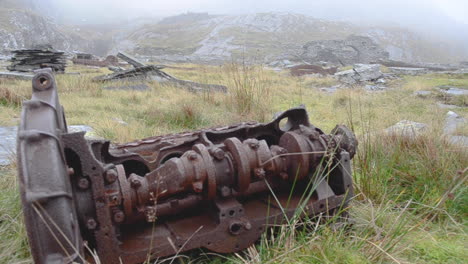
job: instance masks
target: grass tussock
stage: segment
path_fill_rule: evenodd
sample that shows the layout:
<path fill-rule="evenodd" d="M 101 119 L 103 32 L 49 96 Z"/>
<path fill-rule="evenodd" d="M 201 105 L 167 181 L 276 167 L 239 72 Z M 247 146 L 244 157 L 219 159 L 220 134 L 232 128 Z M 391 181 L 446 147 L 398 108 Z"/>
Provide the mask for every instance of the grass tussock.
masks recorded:
<path fill-rule="evenodd" d="M 417 90 L 437 90 L 438 85 L 468 86 L 468 76 L 430 75 L 408 77 L 390 84 L 393 89 L 377 93 L 368 93 L 358 87 L 351 89 L 341 89 L 332 94 L 320 92 L 319 88 L 336 84 L 334 79 L 306 76 L 297 78 L 283 72 L 277 73 L 258 66 L 231 64 L 223 66 L 180 65 L 166 70 L 181 79 L 226 85 L 229 90 L 227 94 L 206 92 L 194 94 L 180 88 L 149 82 L 149 91 L 103 91 L 104 84 L 90 82 L 90 77 L 107 72 L 99 69 L 74 66 L 69 70 L 85 72 L 81 75 L 57 75 L 61 103 L 65 106 L 68 124 L 84 124 L 92 126 L 96 135 L 117 142 L 126 142 L 140 138 L 250 120 L 267 121 L 277 112 L 302 104 L 308 108 L 311 122 L 328 133 L 336 124 L 346 124 L 355 131 L 360 140 L 359 150 L 353 161 L 356 196 L 347 212 L 351 218 L 345 223 L 338 213 L 335 217 L 320 216 L 313 219 L 292 218 L 288 224 L 275 227 L 265 233 L 257 244 L 240 253 L 223 255 L 202 251 L 178 256 L 177 260 L 169 259 L 162 263 L 402 263 L 464 263 L 468 257 L 466 252 L 468 201 L 467 184 L 468 150 L 460 146 L 449 145 L 441 133 L 447 109 L 439 109 L 436 104 L 441 98 L 433 96 L 423 98 L 412 95 Z M 23 227 L 15 164 L 0 168 L 0 227 L 0 263 L 30 262 L 25 231 Z M 30 98 L 31 86 L 29 82 L 5 81 L 0 83 L 0 125 L 17 125 L 21 101 Z M 429 128 L 422 136 L 412 139 L 385 135 L 381 131 L 401 120 L 410 120 L 427 124 Z M 467 108 L 454 109 L 461 116 L 468 116 Z M 467 128 L 459 128 L 456 134 L 464 134 Z"/>
<path fill-rule="evenodd" d="M 246 63 L 240 64 L 232 63 L 232 64 L 225 66 L 228 75 L 228 79 L 232 81 L 229 87 L 229 95 L 226 101 L 229 106 L 240 115 L 247 116 L 253 115 L 262 121 L 266 119 L 267 110 L 269 105 L 271 102 L 270 89 L 270 85 L 268 77 L 265 73 L 263 67 L 259 66 L 253 66 L 245 64 Z"/>

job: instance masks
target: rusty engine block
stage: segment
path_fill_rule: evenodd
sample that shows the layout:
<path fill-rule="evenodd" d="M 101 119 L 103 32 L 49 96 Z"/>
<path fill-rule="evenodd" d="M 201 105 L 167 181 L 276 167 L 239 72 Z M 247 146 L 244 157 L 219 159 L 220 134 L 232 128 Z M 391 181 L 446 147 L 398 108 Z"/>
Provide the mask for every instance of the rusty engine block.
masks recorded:
<path fill-rule="evenodd" d="M 294 108 L 284 112 L 271 122 L 266 124 L 251 122 L 190 132 L 148 138 L 129 143 L 112 145 L 106 140 L 89 140 L 84 137 L 85 132 L 68 133 L 63 108 L 59 103 L 56 83 L 50 71 L 40 70 L 33 78 L 32 100 L 24 102 L 18 137 L 18 168 L 25 223 L 32 255 L 36 263 L 50 263 L 93 262 L 92 252 L 96 252 L 102 263 L 140 263 L 146 260 L 172 255 L 196 248 L 203 248 L 220 253 L 235 252 L 246 248 L 256 242 L 269 225 L 283 223 L 299 211 L 301 215 L 315 216 L 332 212 L 346 206 L 353 193 L 350 159 L 355 155 L 357 142 L 353 133 L 344 126 L 338 126 L 328 135 L 310 123 L 305 108 Z M 284 126 L 280 128 L 280 120 L 288 120 Z"/>

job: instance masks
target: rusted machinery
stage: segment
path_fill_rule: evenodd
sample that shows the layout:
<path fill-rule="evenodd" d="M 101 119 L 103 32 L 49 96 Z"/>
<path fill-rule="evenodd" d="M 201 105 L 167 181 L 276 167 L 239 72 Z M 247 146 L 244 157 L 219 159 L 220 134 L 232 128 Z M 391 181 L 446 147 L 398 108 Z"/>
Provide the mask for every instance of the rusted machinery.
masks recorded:
<path fill-rule="evenodd" d="M 294 108 L 284 112 L 271 122 L 266 124 L 251 122 L 190 132 L 153 137 L 124 144 L 112 145 L 107 140 L 89 140 L 84 137 L 84 132 L 68 133 L 63 108 L 59 103 L 56 84 L 51 71 L 41 70 L 33 77 L 33 99 L 24 103 L 18 137 L 18 165 L 25 224 L 33 257 L 36 263 L 50 263 L 93 262 L 93 251 L 102 263 L 140 263 L 146 260 L 172 255 L 196 248 L 202 248 L 221 253 L 240 251 L 256 242 L 268 226 L 283 223 L 294 215 L 315 215 L 332 212 L 346 205 L 353 193 L 350 161 L 355 154 L 357 142 L 352 132 L 343 126 L 337 126 L 329 136 L 309 123 L 305 108 Z"/>

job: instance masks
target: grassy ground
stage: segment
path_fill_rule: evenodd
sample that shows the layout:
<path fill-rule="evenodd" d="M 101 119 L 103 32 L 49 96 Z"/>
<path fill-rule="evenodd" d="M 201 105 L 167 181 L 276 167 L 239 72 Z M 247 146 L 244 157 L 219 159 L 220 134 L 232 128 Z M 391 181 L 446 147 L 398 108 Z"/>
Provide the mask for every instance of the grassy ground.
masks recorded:
<path fill-rule="evenodd" d="M 467 244 L 468 194 L 467 184 L 468 150 L 459 147 L 448 145 L 441 136 L 446 110 L 436 106 L 437 101 L 467 106 L 467 97 L 455 99 L 436 94 L 423 98 L 412 95 L 415 90 L 435 90 L 436 85 L 449 85 L 468 87 L 468 76 L 430 75 L 410 77 L 390 82 L 388 91 L 369 93 L 358 88 L 341 90 L 333 94 L 321 92 L 318 88 L 333 85 L 335 80 L 328 78 L 303 77 L 295 78 L 283 72 L 278 73 L 257 67 L 179 65 L 196 70 L 170 69 L 166 70 L 178 77 L 201 82 L 227 85 L 231 91 L 227 94 L 207 93 L 193 94 L 178 88 L 149 83 L 151 90 L 142 92 L 101 90 L 102 85 L 89 82 L 90 77 L 106 71 L 73 66 L 69 71 L 87 72 L 81 75 L 60 75 L 56 76 L 61 100 L 66 112 L 68 124 L 85 124 L 93 127 L 97 135 L 119 143 L 154 135 L 251 120 L 268 121 L 276 112 L 302 104 L 308 109 L 312 123 L 328 132 L 337 124 L 345 124 L 353 129 L 360 139 L 359 151 L 354 160 L 354 175 L 357 194 L 350 210 L 351 222 L 346 228 L 335 229 L 334 219 L 325 225 L 317 225 L 315 220 L 302 220 L 293 225 L 278 227 L 275 232 L 266 234 L 256 246 L 237 254 L 221 255 L 206 252 L 188 257 L 180 256 L 179 263 L 465 263 L 468 258 Z M 0 168 L 0 263 L 29 263 L 30 259 L 22 220 L 16 176 L 16 164 Z M 17 126 L 22 100 L 29 99 L 31 86 L 29 82 L 0 80 L 0 126 Z M 380 131 L 403 119 L 429 124 L 429 130 L 416 140 L 408 140 L 382 135 Z M 454 110 L 459 114 L 468 117 L 467 107 Z M 456 133 L 468 135 L 466 128 Z"/>

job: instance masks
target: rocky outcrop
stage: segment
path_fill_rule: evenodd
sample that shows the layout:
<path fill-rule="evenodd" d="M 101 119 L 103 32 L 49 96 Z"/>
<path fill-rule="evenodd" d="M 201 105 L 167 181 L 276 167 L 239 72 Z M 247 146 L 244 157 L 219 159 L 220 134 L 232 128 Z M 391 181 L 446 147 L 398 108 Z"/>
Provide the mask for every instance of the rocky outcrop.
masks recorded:
<path fill-rule="evenodd" d="M 348 65 L 358 63 L 369 63 L 384 59 L 388 59 L 389 55 L 388 52 L 375 43 L 371 38 L 363 36 L 352 35 L 342 40 L 319 40 L 306 43 L 303 48 L 302 58 L 307 62 L 312 63 L 320 61 L 324 61 L 336 64 Z"/>
<path fill-rule="evenodd" d="M 380 70 L 380 64 L 355 64 L 352 69 L 348 70 L 342 71 L 335 73 L 335 77 L 337 77 L 340 82 L 350 85 L 358 83 L 372 81 L 376 81 L 383 76 L 382 72 Z"/>
<path fill-rule="evenodd" d="M 28 49 L 37 45 L 50 44 L 56 49 L 65 51 L 82 50 L 86 51 L 92 49 L 92 42 L 84 39 L 77 35 L 72 33 L 63 31 L 62 28 L 49 19 L 28 10 L 4 9 L 0 8 L 0 15 L 3 20 L 3 24 L 0 24 L 0 53 L 6 53 L 12 50 L 23 49 Z"/>

